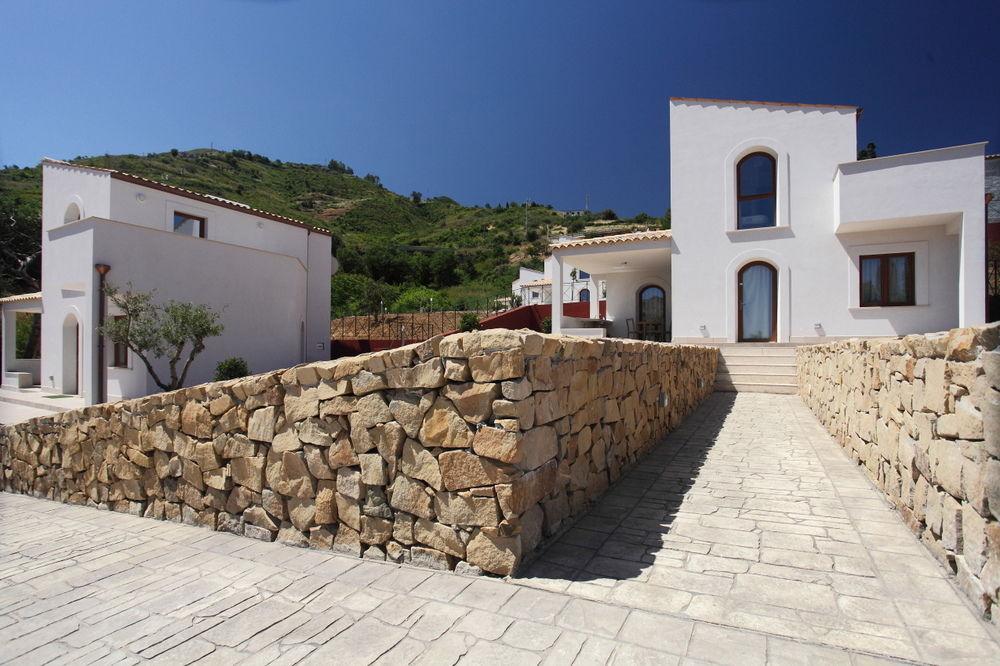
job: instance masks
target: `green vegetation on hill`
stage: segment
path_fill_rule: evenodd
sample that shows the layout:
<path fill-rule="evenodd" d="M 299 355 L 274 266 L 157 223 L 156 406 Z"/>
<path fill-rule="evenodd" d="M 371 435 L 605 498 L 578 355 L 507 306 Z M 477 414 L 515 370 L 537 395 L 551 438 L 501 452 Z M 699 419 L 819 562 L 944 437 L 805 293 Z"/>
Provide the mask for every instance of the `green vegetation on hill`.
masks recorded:
<path fill-rule="evenodd" d="M 333 280 L 333 311 L 335 316 L 367 312 L 373 308 L 410 309 L 423 302 L 462 308 L 488 296 L 506 292 L 520 264 L 539 268 L 547 250 L 548 239 L 564 233 L 612 233 L 668 225 L 670 221 L 641 214 L 630 220 L 614 220 L 613 211 L 584 215 L 566 215 L 541 204 L 506 203 L 494 206 L 464 206 L 447 197 L 425 197 L 416 191 L 405 197 L 384 188 L 375 174 L 357 175 L 343 163 L 332 159 L 326 166 L 283 162 L 241 150 L 227 151 L 199 149 L 155 154 L 77 157 L 75 163 L 114 169 L 207 194 L 230 199 L 331 230 L 341 271 Z M 41 194 L 40 167 L 7 167 L 0 170 L 0 246 L 3 261 L 0 276 L 0 295 L 37 289 Z"/>

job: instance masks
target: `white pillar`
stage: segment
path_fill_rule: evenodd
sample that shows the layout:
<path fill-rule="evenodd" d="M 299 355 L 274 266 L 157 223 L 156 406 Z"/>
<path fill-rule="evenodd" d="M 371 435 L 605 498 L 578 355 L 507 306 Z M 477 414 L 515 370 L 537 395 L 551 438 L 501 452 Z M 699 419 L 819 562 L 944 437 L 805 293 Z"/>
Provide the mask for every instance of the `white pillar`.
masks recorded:
<path fill-rule="evenodd" d="M 555 264 L 552 276 L 552 291 L 551 295 L 552 309 L 551 319 L 552 325 L 551 329 L 553 334 L 558 334 L 562 332 L 563 291 L 563 262 L 562 257 L 553 254 L 552 258 Z"/>
<path fill-rule="evenodd" d="M 958 326 L 963 327 L 985 324 L 986 318 L 986 283 L 985 247 L 986 243 L 984 221 L 984 206 L 971 210 L 966 210 L 963 215 L 960 234 L 960 256 L 958 290 L 959 319 Z"/>
<path fill-rule="evenodd" d="M 592 319 L 598 319 L 600 316 L 600 309 L 599 305 L 600 301 L 599 280 L 596 276 L 590 274 L 588 286 L 588 289 L 590 293 L 589 316 Z"/>

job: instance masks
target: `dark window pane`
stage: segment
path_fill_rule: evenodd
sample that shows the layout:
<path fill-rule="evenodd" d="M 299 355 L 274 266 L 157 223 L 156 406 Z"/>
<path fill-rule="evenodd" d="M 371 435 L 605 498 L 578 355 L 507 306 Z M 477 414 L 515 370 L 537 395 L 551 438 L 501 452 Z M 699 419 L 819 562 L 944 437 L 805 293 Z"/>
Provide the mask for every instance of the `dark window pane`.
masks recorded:
<path fill-rule="evenodd" d="M 762 154 L 756 154 L 743 159 L 739 165 L 739 192 L 740 196 L 758 195 L 772 193 L 774 181 L 773 171 L 774 163 L 771 158 Z"/>
<path fill-rule="evenodd" d="M 578 274 L 578 279 L 583 280 L 588 280 L 590 276 L 588 272 L 584 271 L 579 271 Z"/>
<path fill-rule="evenodd" d="M 174 231 L 181 234 L 195 236 L 202 236 L 202 226 L 204 222 L 201 218 L 174 212 Z"/>
<path fill-rule="evenodd" d="M 579 294 L 579 302 L 590 302 L 590 293 L 588 289 L 582 289 Z"/>
<path fill-rule="evenodd" d="M 41 314 L 29 312 L 15 312 L 15 359 L 41 359 L 40 352 Z"/>
<path fill-rule="evenodd" d="M 774 197 L 766 197 L 764 198 L 740 201 L 739 204 L 739 210 L 738 229 L 750 229 L 775 226 L 775 201 Z"/>
<path fill-rule="evenodd" d="M 908 256 L 894 256 L 888 258 L 888 300 L 890 304 L 909 304 L 910 264 Z"/>
<path fill-rule="evenodd" d="M 881 268 L 881 259 L 877 258 L 861 258 L 861 305 L 879 305 L 882 301 Z"/>

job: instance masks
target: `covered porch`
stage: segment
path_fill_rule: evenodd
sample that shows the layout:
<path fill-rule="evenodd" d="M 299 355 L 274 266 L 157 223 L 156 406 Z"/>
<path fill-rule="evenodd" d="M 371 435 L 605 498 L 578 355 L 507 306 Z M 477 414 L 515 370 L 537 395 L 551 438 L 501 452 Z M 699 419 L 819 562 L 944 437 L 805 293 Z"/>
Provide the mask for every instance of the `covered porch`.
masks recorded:
<path fill-rule="evenodd" d="M 551 332 L 592 337 L 612 337 L 667 341 L 671 339 L 671 278 L 670 261 L 672 249 L 672 239 L 670 230 L 656 230 L 593 238 L 577 239 L 556 243 L 551 246 L 552 256 L 559 268 L 553 272 L 552 307 L 553 316 Z M 591 292 L 600 296 L 590 300 L 589 317 L 571 317 L 562 312 L 562 267 L 565 262 L 590 274 Z M 599 300 L 606 300 L 606 313 L 601 315 Z"/>
<path fill-rule="evenodd" d="M 6 388 L 28 388 L 41 385 L 41 323 L 42 301 L 40 292 L 16 295 L 0 299 L 0 317 L 2 321 L 2 386 Z"/>

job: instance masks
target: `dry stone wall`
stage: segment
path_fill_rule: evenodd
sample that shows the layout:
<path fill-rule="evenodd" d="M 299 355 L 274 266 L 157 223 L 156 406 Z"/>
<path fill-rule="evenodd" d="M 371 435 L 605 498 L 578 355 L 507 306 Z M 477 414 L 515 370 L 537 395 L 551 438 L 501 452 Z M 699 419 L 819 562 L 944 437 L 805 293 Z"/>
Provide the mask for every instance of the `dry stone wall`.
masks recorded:
<path fill-rule="evenodd" d="M 271 540 L 444 569 L 476 567 L 497 574 L 510 574 L 530 551 L 579 512 L 711 392 L 716 368 L 716 349 L 633 341 L 583 339 L 504 330 L 490 330 L 435 338 L 416 345 L 74 411 L 6 427 L 0 433 L 3 490 L 223 530 L 267 541 Z"/>
<path fill-rule="evenodd" d="M 1000 344 L 1000 328 L 994 325 L 927 335 L 912 335 L 899 339 L 851 340 L 797 349 L 798 382 L 802 398 L 844 448 L 863 467 L 933 554 L 957 574 L 958 582 L 984 614 L 999 615 L 993 607 L 1000 598 L 1000 391 L 1000 352 L 988 352 Z"/>

